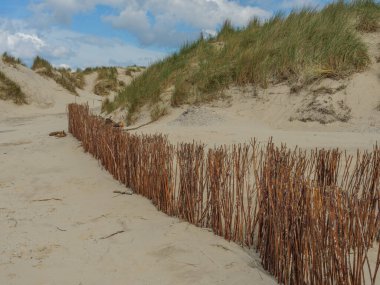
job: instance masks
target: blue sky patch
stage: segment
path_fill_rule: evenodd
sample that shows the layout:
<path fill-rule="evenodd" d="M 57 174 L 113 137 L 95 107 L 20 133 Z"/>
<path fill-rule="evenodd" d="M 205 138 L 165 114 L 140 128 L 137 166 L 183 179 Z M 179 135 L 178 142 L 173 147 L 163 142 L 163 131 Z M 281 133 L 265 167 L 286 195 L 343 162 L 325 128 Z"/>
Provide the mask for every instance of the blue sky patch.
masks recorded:
<path fill-rule="evenodd" d="M 275 12 L 280 10 L 286 13 L 293 9 L 305 6 L 314 7 L 321 7 L 331 1 L 323 0 L 241 0 L 237 1 L 221 0 L 170 0 L 164 1 L 144 0 L 140 1 L 126 0 L 88 0 L 84 1 L 66 0 L 14 0 L 0 2 L 0 52 L 6 51 L 29 62 L 37 55 L 45 57 L 55 65 L 68 65 L 72 68 L 101 65 L 127 65 L 131 64 L 148 65 L 176 50 L 186 42 L 194 40 L 200 36 L 201 32 L 215 33 L 227 18 L 236 26 L 245 26 L 253 16 L 265 20 L 272 16 Z"/>

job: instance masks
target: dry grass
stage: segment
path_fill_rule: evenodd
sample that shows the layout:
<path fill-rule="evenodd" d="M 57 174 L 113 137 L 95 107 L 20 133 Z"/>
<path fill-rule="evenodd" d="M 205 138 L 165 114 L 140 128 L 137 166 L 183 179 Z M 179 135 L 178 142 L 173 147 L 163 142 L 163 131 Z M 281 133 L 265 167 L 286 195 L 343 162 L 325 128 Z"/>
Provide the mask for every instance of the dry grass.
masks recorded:
<path fill-rule="evenodd" d="M 27 104 L 26 97 L 26 96 L 22 91 L 19 85 L 13 81 L 8 78 L 4 73 L 0 71 L 0 99 L 5 100 L 11 100 L 16 104 L 20 105 L 25 104 Z"/>
<path fill-rule="evenodd" d="M 125 75 L 133 77 L 133 74 L 139 72 L 141 72 L 145 70 L 145 67 L 139 66 L 134 65 L 134 66 L 127 67 L 125 71 Z"/>
<path fill-rule="evenodd" d="M 84 74 L 81 72 L 73 72 L 69 69 L 61 68 L 55 68 L 46 60 L 38 56 L 34 60 L 32 67 L 33 70 L 42 75 L 53 79 L 57 83 L 63 87 L 67 90 L 76 95 L 78 95 L 76 88 L 83 89 L 85 83 L 84 78 Z"/>
<path fill-rule="evenodd" d="M 358 5 L 353 7 L 356 10 L 357 14 L 357 27 L 356 25 L 357 30 L 364 32 L 374 32 L 378 31 L 380 18 L 379 7 L 375 2 L 366 0 L 368 1 L 357 1 Z"/>
<path fill-rule="evenodd" d="M 120 86 L 120 83 L 118 79 L 118 72 L 116 67 L 101 67 L 96 70 L 98 74 L 96 85 L 94 87 L 94 93 L 101 96 L 108 96 L 111 91 L 117 92 Z"/>
<path fill-rule="evenodd" d="M 132 77 L 133 77 L 133 71 L 129 69 L 126 69 L 125 74 L 126 75 Z"/>
<path fill-rule="evenodd" d="M 160 118 L 164 116 L 168 113 L 167 107 L 162 105 L 158 103 L 154 105 L 151 110 L 150 115 L 152 121 L 156 121 Z"/>
<path fill-rule="evenodd" d="M 144 73 L 118 94 L 114 102 L 108 102 L 104 108 L 111 111 L 121 107 L 127 107 L 130 118 L 143 105 L 147 103 L 154 104 L 160 100 L 160 95 L 171 86 L 175 86 L 175 90 L 172 100 L 173 105 L 178 105 L 189 102 L 199 102 L 212 100 L 218 97 L 223 89 L 232 84 L 242 85 L 253 84 L 264 87 L 276 83 L 283 82 L 307 84 L 322 77 L 342 78 L 366 68 L 369 63 L 367 48 L 358 35 L 358 30 L 372 30 L 374 16 L 380 15 L 380 5 L 372 1 L 357 1 L 349 3 L 341 1 L 336 3 L 328 5 L 320 11 L 309 9 L 294 11 L 287 16 L 279 14 L 264 22 L 254 19 L 246 28 L 238 29 L 226 22 L 216 37 L 206 40 L 201 38 L 192 43 L 185 44 L 179 51 L 149 67 Z"/>
<path fill-rule="evenodd" d="M 34 59 L 34 60 L 33 64 L 31 68 L 35 71 L 40 74 L 48 77 L 53 78 L 53 68 L 51 64 L 46 60 L 38 56 Z"/>
<path fill-rule="evenodd" d="M 7 64 L 16 67 L 17 65 L 21 65 L 25 66 L 25 65 L 20 58 L 17 58 L 13 56 L 6 52 L 4 52 L 2 56 L 2 61 Z"/>

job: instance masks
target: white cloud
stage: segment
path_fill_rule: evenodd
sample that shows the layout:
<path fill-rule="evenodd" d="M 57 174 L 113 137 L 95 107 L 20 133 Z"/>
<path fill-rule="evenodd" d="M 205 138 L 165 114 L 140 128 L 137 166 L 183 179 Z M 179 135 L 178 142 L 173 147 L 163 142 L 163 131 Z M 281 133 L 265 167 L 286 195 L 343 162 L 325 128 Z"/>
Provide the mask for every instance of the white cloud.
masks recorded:
<path fill-rule="evenodd" d="M 19 21 L 15 22 L 4 19 L 0 19 L 0 52 L 9 52 L 13 55 L 20 58 L 29 63 L 36 55 L 40 55 L 48 59 L 53 65 L 58 66 L 64 64 L 74 68 L 78 67 L 82 67 L 105 65 L 130 65 L 134 64 L 143 65 L 147 65 L 165 56 L 166 54 L 129 45 L 119 40 L 86 35 L 68 30 L 57 28 L 37 32 L 37 31 L 29 28 L 26 22 Z"/>
<path fill-rule="evenodd" d="M 142 44 L 148 45 L 152 44 L 161 45 L 177 45 L 187 40 L 191 40 L 198 36 L 202 30 L 215 32 L 215 29 L 227 19 L 231 20 L 234 25 L 240 26 L 244 26 L 254 17 L 267 18 L 272 14 L 257 7 L 246 6 L 242 6 L 236 2 L 224 0 L 191 0 L 185 1 L 171 0 L 165 1 L 148 0 L 144 1 L 129 1 L 125 5 L 124 9 L 117 15 L 105 16 L 104 20 L 112 24 L 114 27 L 126 29 L 132 33 L 139 39 Z M 187 31 L 177 27 L 184 26 Z"/>
<path fill-rule="evenodd" d="M 204 39 L 206 39 L 214 37 L 218 34 L 217 33 L 215 30 L 207 29 L 202 29 L 202 34 Z"/>
<path fill-rule="evenodd" d="M 40 2 L 30 4 L 29 7 L 37 16 L 35 19 L 39 24 L 47 24 L 51 22 L 68 23 L 71 21 L 71 17 L 75 14 L 79 12 L 84 12 L 88 11 L 92 9 L 96 3 L 96 1 L 88 0 L 77 1 L 75 0 L 45 0 Z"/>
<path fill-rule="evenodd" d="M 57 65 L 52 65 L 58 68 L 71 69 L 70 65 L 64 63 Z"/>
<path fill-rule="evenodd" d="M 314 0 L 286 0 L 281 2 L 281 8 L 295 8 L 312 7 L 316 7 L 317 5 L 316 1 Z"/>
<path fill-rule="evenodd" d="M 331 2 L 333 2 L 333 0 L 250 0 L 246 1 L 251 5 L 256 5 L 262 7 L 266 9 L 270 9 L 271 11 L 276 12 L 280 10 L 286 10 L 295 8 L 310 7 L 319 7 L 319 8 L 325 4 Z"/>
<path fill-rule="evenodd" d="M 106 23 L 110 23 L 114 27 L 126 30 L 132 34 L 144 45 L 177 46 L 185 41 L 193 39 L 198 36 L 202 30 L 214 31 L 228 18 L 234 25 L 243 26 L 247 24 L 253 17 L 266 18 L 271 16 L 271 12 L 256 7 L 240 5 L 237 1 L 225 0 L 169 0 L 165 1 L 157 0 L 85 0 L 81 1 L 69 0 L 45 0 L 30 6 L 36 17 L 40 23 L 45 24 L 50 22 L 63 23 L 68 23 L 74 14 L 89 11 L 98 5 L 105 5 L 114 8 L 116 12 L 112 15 L 103 15 L 103 19 Z"/>
<path fill-rule="evenodd" d="M 42 55 L 57 65 L 64 63 L 74 67 L 117 64 L 138 64 L 145 65 L 163 57 L 164 53 L 134 46 L 118 40 L 100 36 L 92 36 L 70 31 L 61 24 L 69 24 L 73 16 L 83 12 L 83 17 L 92 16 L 91 11 L 98 5 L 103 5 L 112 8 L 113 14 L 101 15 L 102 19 L 110 27 L 122 29 L 134 35 L 143 46 L 159 46 L 171 49 L 200 36 L 201 31 L 205 36 L 215 35 L 216 31 L 227 18 L 235 25 L 240 26 L 246 25 L 252 17 L 268 18 L 272 13 L 254 6 L 244 6 L 233 0 L 90 0 L 38 0 L 29 5 L 33 16 L 27 20 L 20 20 L 0 19 L 0 51 L 10 51 L 14 55 L 22 58 L 29 62 L 37 54 Z M 290 1 L 302 1 L 300 0 L 286 0 Z"/>
<path fill-rule="evenodd" d="M 21 22 L 9 22 L 2 20 L 0 22 L 0 52 L 11 51 L 14 56 L 25 58 L 29 58 L 33 56 L 37 53 L 41 51 L 46 45 L 44 41 L 32 31 L 27 30 L 22 28 Z"/>

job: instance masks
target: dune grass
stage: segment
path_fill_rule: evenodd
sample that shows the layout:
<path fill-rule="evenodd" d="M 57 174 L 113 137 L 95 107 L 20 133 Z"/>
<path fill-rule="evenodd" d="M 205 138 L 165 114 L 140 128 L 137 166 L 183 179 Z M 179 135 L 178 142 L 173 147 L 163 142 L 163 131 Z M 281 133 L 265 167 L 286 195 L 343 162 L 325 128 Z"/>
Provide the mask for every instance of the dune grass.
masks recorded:
<path fill-rule="evenodd" d="M 107 96 L 113 91 L 117 92 L 117 91 L 126 86 L 124 82 L 118 80 L 118 74 L 117 67 L 97 66 L 95 67 L 86 67 L 83 71 L 79 70 L 77 71 L 78 75 L 85 76 L 83 75 L 88 75 L 95 72 L 98 74 L 94 88 L 94 93 L 100 96 Z M 127 68 L 126 71 L 126 75 L 128 75 L 127 72 L 131 69 Z M 134 69 L 134 67 L 130 67 Z"/>
<path fill-rule="evenodd" d="M 49 77 L 53 77 L 53 67 L 50 63 L 50 62 L 46 60 L 39 56 L 36 56 L 34 60 L 31 68 L 38 73 Z"/>
<path fill-rule="evenodd" d="M 379 2 L 372 1 L 366 0 L 360 1 L 355 1 L 351 8 L 356 14 L 357 20 L 356 29 L 363 32 L 376 32 L 380 27 L 379 19 L 380 17 L 380 6 Z"/>
<path fill-rule="evenodd" d="M 128 109 L 128 120 L 132 119 L 134 113 L 143 105 L 148 103 L 153 105 L 160 100 L 160 94 L 171 86 L 176 86 L 171 101 L 173 106 L 208 101 L 223 95 L 223 89 L 233 84 L 238 85 L 254 84 L 265 88 L 269 85 L 287 81 L 291 84 L 297 82 L 303 86 L 323 77 L 342 78 L 366 68 L 369 62 L 367 48 L 358 35 L 358 31 L 375 31 L 380 13 L 380 5 L 370 0 L 363 1 L 345 2 L 341 1 L 328 5 L 321 10 L 305 8 L 286 15 L 279 13 L 264 22 L 254 18 L 245 28 L 234 28 L 227 20 L 216 37 L 206 40 L 201 37 L 195 42 L 185 44 L 179 51 L 149 67 L 144 73 L 118 94 L 113 102 L 108 101 L 104 103 L 103 110 L 111 111 L 121 107 Z"/>
<path fill-rule="evenodd" d="M 66 89 L 75 94 L 77 94 L 77 92 L 76 88 L 83 89 L 85 84 L 84 78 L 83 74 L 79 73 L 73 72 L 69 69 L 61 68 L 57 68 L 59 69 L 55 69 L 55 73 L 53 77 L 55 81 Z"/>
<path fill-rule="evenodd" d="M 156 121 L 163 116 L 167 114 L 167 112 L 168 112 L 166 107 L 159 104 L 157 104 L 153 106 L 150 112 L 150 116 L 152 121 Z"/>
<path fill-rule="evenodd" d="M 76 88 L 83 89 L 85 83 L 84 78 L 84 74 L 81 72 L 73 72 L 69 69 L 63 68 L 55 68 L 51 65 L 49 61 L 38 56 L 34 60 L 32 67 L 33 70 L 42 75 L 51 78 L 67 90 L 76 95 L 78 95 Z"/>
<path fill-rule="evenodd" d="M 120 83 L 118 79 L 118 72 L 116 67 L 101 67 L 96 70 L 98 74 L 97 81 L 94 87 L 94 93 L 100 96 L 107 96 L 109 95 L 111 91 L 118 91 L 118 89 L 120 85 Z"/>
<path fill-rule="evenodd" d="M 125 75 L 133 77 L 133 74 L 139 72 L 141 72 L 145 70 L 145 67 L 141 66 L 134 65 L 132 66 L 127 67 L 125 71 Z"/>
<path fill-rule="evenodd" d="M 26 97 L 26 96 L 22 91 L 19 85 L 15 82 L 9 79 L 4 73 L 0 71 L 0 99 L 5 100 L 11 100 L 16 104 L 20 105 L 25 104 L 27 104 Z"/>
<path fill-rule="evenodd" d="M 6 52 L 5 51 L 2 55 L 2 61 L 7 64 L 10 65 L 14 66 L 21 65 L 26 66 L 22 61 L 20 58 L 17 58 Z"/>

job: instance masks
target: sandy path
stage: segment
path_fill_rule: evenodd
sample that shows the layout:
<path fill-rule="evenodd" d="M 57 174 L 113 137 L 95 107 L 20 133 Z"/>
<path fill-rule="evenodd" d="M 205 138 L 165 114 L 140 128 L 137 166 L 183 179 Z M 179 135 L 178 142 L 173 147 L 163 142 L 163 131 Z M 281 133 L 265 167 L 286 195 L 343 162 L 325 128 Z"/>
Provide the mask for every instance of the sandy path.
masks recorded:
<path fill-rule="evenodd" d="M 371 150 L 375 144 L 380 142 L 380 136 L 378 132 L 357 132 L 341 129 L 341 131 L 319 130 L 319 123 L 312 123 L 304 124 L 303 130 L 291 130 L 274 128 L 252 116 L 242 115 L 239 112 L 246 112 L 251 105 L 244 103 L 236 103 L 232 108 L 225 108 L 204 106 L 198 107 L 183 107 L 171 110 L 171 113 L 158 121 L 132 132 L 138 134 L 147 134 L 160 133 L 167 134 L 170 140 L 175 143 L 184 141 L 189 142 L 194 140 L 205 143 L 211 147 L 215 145 L 229 144 L 249 143 L 253 137 L 261 143 L 265 145 L 270 137 L 273 137 L 274 142 L 278 145 L 285 143 L 292 148 L 297 146 L 304 149 L 323 148 L 334 148 L 338 147 L 351 153 L 355 153 L 357 149 L 364 150 Z"/>
<path fill-rule="evenodd" d="M 237 245 L 223 240 L 204 229 L 200 229 L 158 212 L 149 201 L 136 195 L 115 197 L 113 191 L 126 189 L 100 167 L 95 159 L 83 152 L 78 141 L 70 136 L 60 139 L 53 138 L 46 135 L 51 131 L 65 129 L 67 125 L 65 113 L 27 117 L 0 119 L 0 284 L 116 284 L 276 284 L 274 279 L 258 268 L 259 264 Z M 101 239 L 118 231 L 124 232 L 109 238 Z M 57 200 L 40 201 L 47 199 Z"/>

